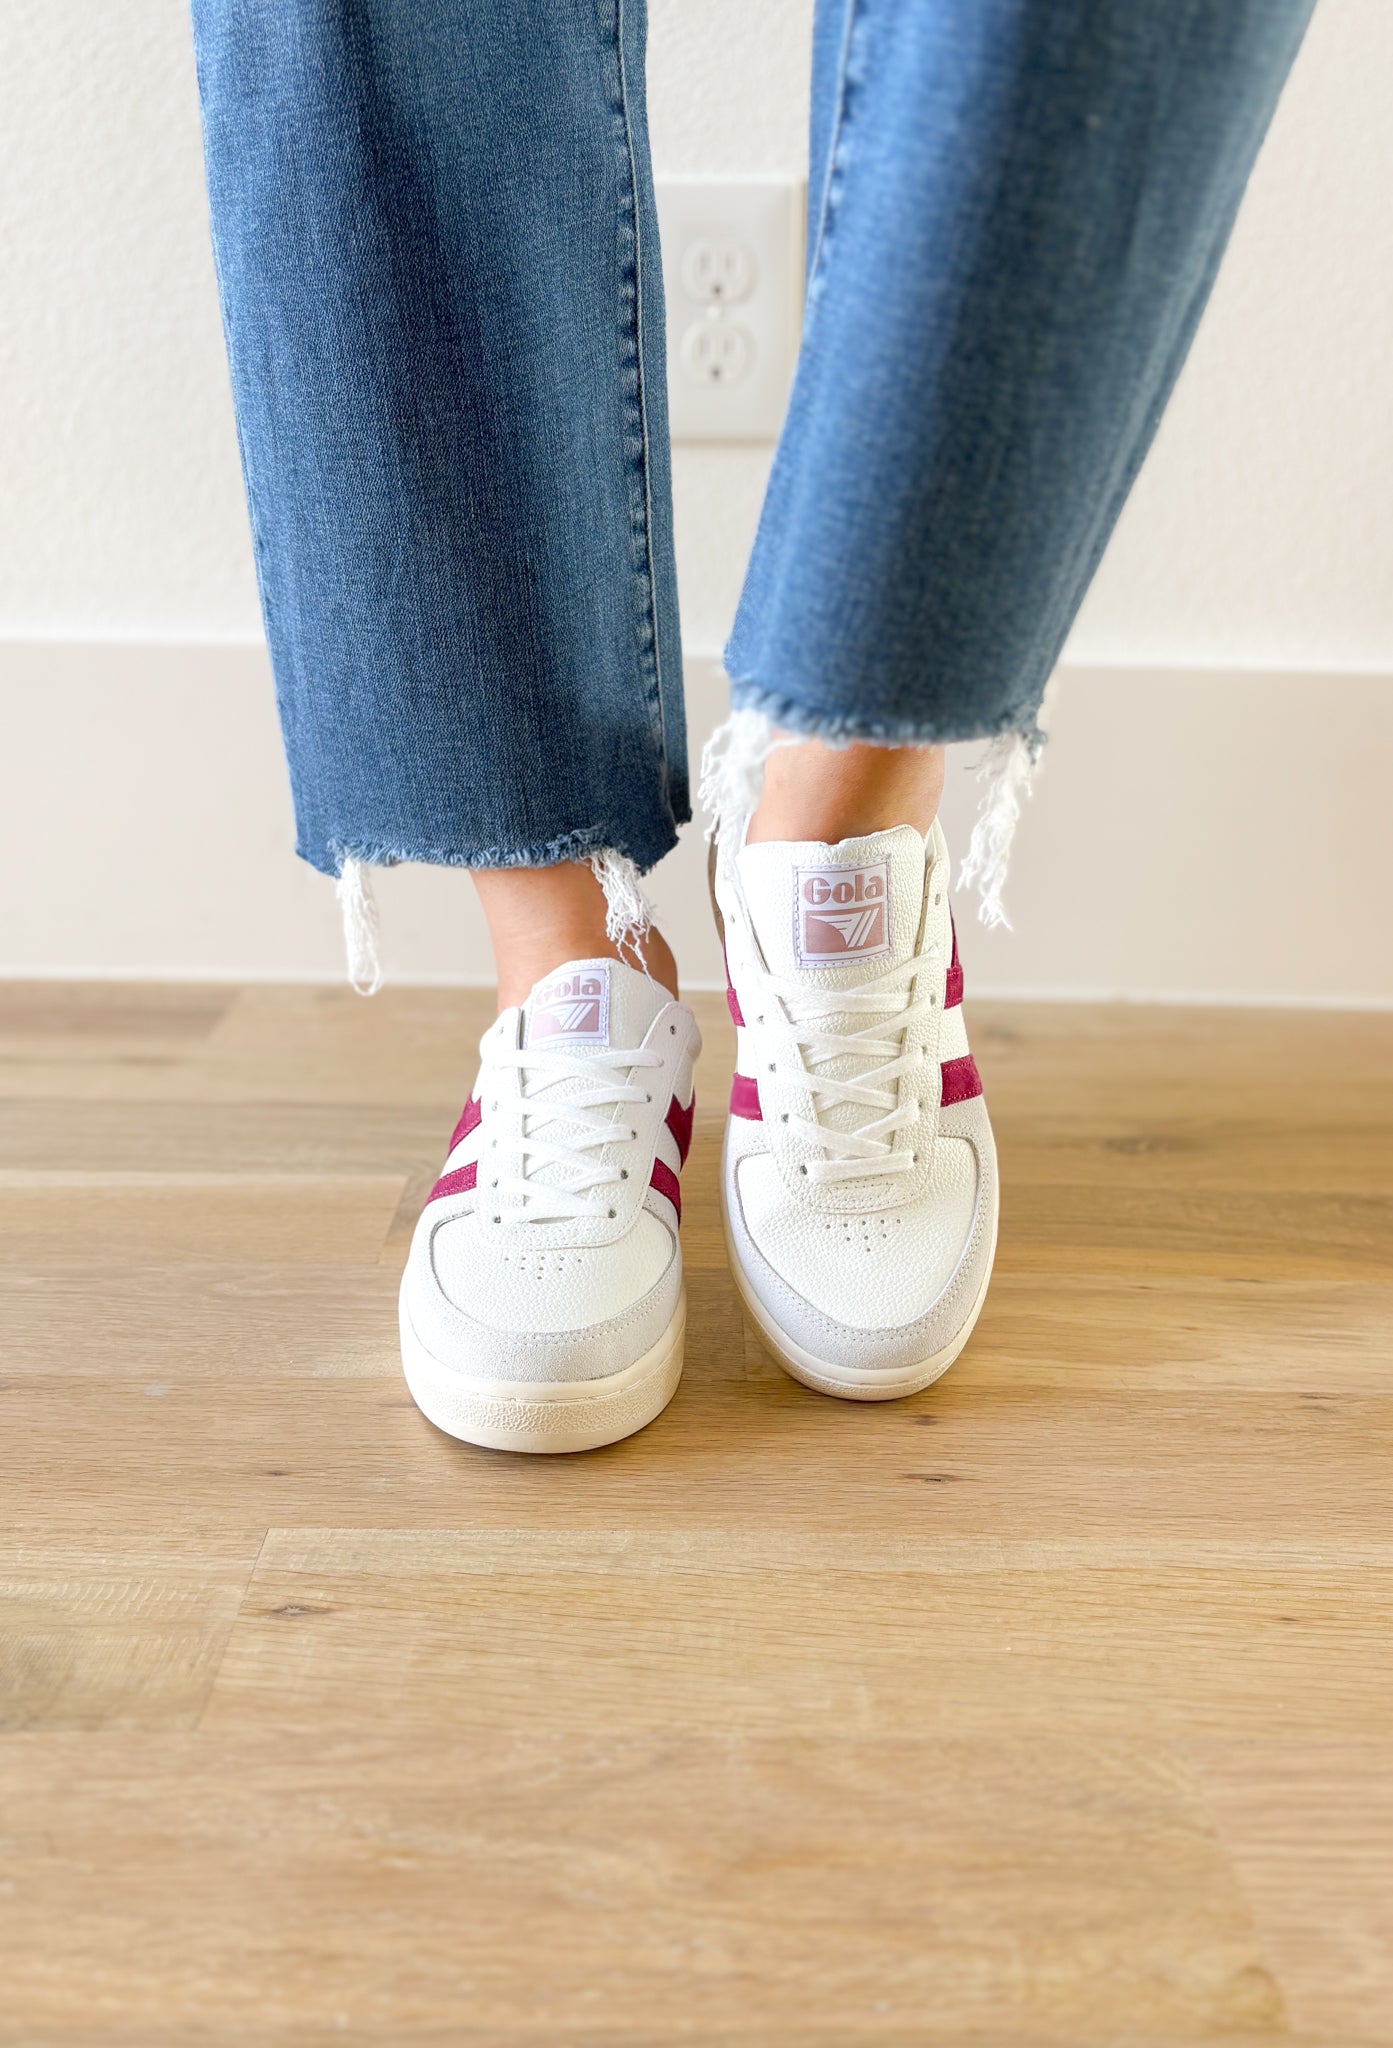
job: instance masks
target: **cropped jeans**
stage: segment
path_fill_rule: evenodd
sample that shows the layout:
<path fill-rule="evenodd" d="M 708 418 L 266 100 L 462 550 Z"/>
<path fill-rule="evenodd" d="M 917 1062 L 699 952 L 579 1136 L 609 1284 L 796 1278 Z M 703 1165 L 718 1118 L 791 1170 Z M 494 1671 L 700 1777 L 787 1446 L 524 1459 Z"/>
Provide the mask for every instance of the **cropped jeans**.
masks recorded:
<path fill-rule="evenodd" d="M 260 587 L 304 858 L 323 871 L 408 860 L 494 868 L 606 855 L 647 870 L 690 814 L 671 512 L 662 291 L 644 95 L 645 0 L 192 0 L 213 234 Z M 1030 756 L 1044 686 L 1187 354 L 1248 176 L 1314 0 L 816 0 L 806 314 L 795 382 L 726 659 L 737 730 L 923 744 L 997 735 Z"/>

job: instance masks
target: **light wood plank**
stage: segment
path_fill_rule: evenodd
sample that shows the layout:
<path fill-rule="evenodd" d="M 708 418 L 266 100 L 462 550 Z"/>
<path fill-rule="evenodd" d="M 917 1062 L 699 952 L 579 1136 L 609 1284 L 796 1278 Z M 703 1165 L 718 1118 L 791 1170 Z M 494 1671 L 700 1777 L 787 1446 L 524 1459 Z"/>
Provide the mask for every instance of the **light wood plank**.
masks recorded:
<path fill-rule="evenodd" d="M 29 1267 L 34 1260 L 70 1257 L 85 1244 L 96 1247 L 103 1261 L 120 1258 L 268 1260 L 354 1264 L 378 1259 L 401 1196 L 403 1180 L 391 1175 L 313 1175 L 85 1173 L 68 1171 L 0 1173 L 0 1263 Z"/>
<path fill-rule="evenodd" d="M 174 1500 L 197 1523 L 448 1527 L 461 1514 L 475 1527 L 655 1527 L 681 1525 L 994 1535 L 1024 1527 L 1037 1537 L 1091 1537 L 1105 1562 L 1109 1540 L 1295 1541 L 1314 1546 L 1348 1532 L 1384 1548 L 1393 1540 L 1393 1398 L 1369 1395 L 1103 1394 L 979 1388 L 959 1369 L 918 1402 L 851 1409 L 810 1394 L 783 1378 L 736 1378 L 734 1357 L 716 1374 L 691 1370 L 670 1409 L 636 1439 L 538 1470 L 531 1462 L 454 1443 L 421 1419 L 399 1382 L 349 1377 L 270 1383 L 236 1374 L 225 1383 L 159 1376 L 171 1389 L 157 1411 L 129 1379 L 79 1387 L 72 1378 L 19 1377 L 5 1395 L 10 1424 L 6 1514 L 42 1529 L 84 1527 L 95 1499 L 113 1530 L 163 1525 Z"/>
<path fill-rule="evenodd" d="M 0 1322 L 5 1332 L 5 1375 L 120 1378 L 167 1391 L 190 1379 L 275 1381 L 345 1376 L 384 1379 L 397 1391 L 402 1385 L 396 1300 L 401 1259 L 389 1254 L 382 1261 L 351 1266 L 223 1259 L 126 1260 L 119 1263 L 46 1260 L 0 1267 Z M 739 1304 L 726 1275 L 699 1272 L 688 1278 L 689 1318 L 701 1352 L 695 1368 L 705 1377 L 745 1377 L 744 1342 Z"/>
<path fill-rule="evenodd" d="M 1328 1570 L 1292 1559 L 1163 1570 L 1134 1565 L 1101 1570 L 1046 1545 L 1021 1568 L 919 1539 L 897 1543 L 845 1535 L 784 1540 L 715 1531 L 657 1535 L 488 1534 L 339 1531 L 270 1533 L 208 1708 L 208 1726 L 378 1727 L 390 1716 L 399 1725 L 486 1731 L 519 1723 L 561 1735 L 578 1725 L 875 1737 L 900 1729 L 943 1736 L 988 1733 L 1038 1740 L 1059 1726 L 1157 1738 L 1183 1731 L 1370 1735 L 1384 1730 L 1393 1693 L 1393 1568 Z"/>
<path fill-rule="evenodd" d="M 0 1588 L 0 2043 L 314 2048 L 333 2038 L 387 2044 L 904 2044 L 1182 2048 L 1283 2038 L 1328 2048 L 1388 2038 L 1386 1730 L 1393 1565 L 1393 1019 L 979 1004 L 969 1014 L 999 1136 L 1006 1191 L 1001 1267 L 977 1336 L 943 1384 L 908 1404 L 850 1409 L 792 1386 L 744 1324 L 726 1269 L 715 1195 L 731 1031 L 721 997 L 705 997 L 696 1143 L 684 1182 L 691 1313 L 687 1379 L 671 1411 L 633 1441 L 584 1459 L 526 1462 L 451 1444 L 416 1415 L 398 1378 L 394 1293 L 406 1242 L 467 1085 L 490 1003 L 477 991 L 95 989 L 0 989 L 0 1518 L 15 1523 Z"/>
<path fill-rule="evenodd" d="M 477 1066 L 477 1042 L 493 1011 L 485 991 L 388 988 L 370 1003 L 339 986 L 160 991 L 157 996 L 104 984 L 78 985 L 88 1012 L 98 1019 L 109 1008 L 114 1028 L 82 1032 L 80 1052 L 45 1021 L 64 993 L 40 989 L 21 1011 L 7 1040 L 0 1036 L 0 1092 L 13 1098 L 127 1102 L 288 1102 L 353 1105 L 360 1101 L 452 1109 L 443 1130 L 446 1137 Z"/>
<path fill-rule="evenodd" d="M 1393 1194 L 1393 1156 L 1383 1124 L 1366 1118 L 1342 1121 L 1323 1115 L 1319 1102 L 1305 1105 L 1304 1113 L 1238 1117 L 1131 1116 L 1106 1119 L 1086 1108 L 1069 1115 L 1006 1106 L 996 1111 L 998 1146 L 1004 1184 L 1021 1187 L 1032 1184 L 1146 1192 L 1218 1191 L 1240 1198 L 1251 1189 L 1332 1196 L 1388 1196 Z"/>
<path fill-rule="evenodd" d="M 0 980 L 0 1076 L 32 1057 L 81 1065 L 120 1061 L 128 1063 L 148 1062 L 180 1056 L 205 1040 L 238 999 L 239 991 L 231 985 Z"/>
<path fill-rule="evenodd" d="M 39 1729 L 190 1728 L 202 1710 L 262 1540 L 261 1532 L 187 1532 L 113 1546 L 76 1541 L 36 1544 L 22 1534 L 0 1533 L 0 1733 Z"/>
<path fill-rule="evenodd" d="M 390 2040 L 397 2024 L 654 2029 L 673 2038 L 730 2023 L 797 2040 L 805 2025 L 1094 2034 L 1275 2027 L 1283 2005 L 1190 1775 L 1174 1757 L 1140 1744 L 1029 1744 L 638 1738 L 615 1732 L 548 1742 L 505 1730 L 465 1743 L 221 1735 L 29 1740 L 0 1754 L 4 1873 L 16 1884 L 0 1922 L 0 1965 L 13 2023 L 45 2028 L 100 2020 L 196 2027 L 205 2012 L 268 2032 L 364 2018 Z"/>
<path fill-rule="evenodd" d="M 370 1002 L 346 997 L 344 989 L 264 986 L 243 990 L 208 1042 L 201 1080 L 210 1101 L 282 1099 L 304 1104 L 336 1104 L 352 1110 L 363 1101 L 423 1108 L 447 1114 L 441 1137 L 446 1139 L 476 1074 L 478 1041 L 494 1017 L 494 999 L 484 990 L 386 988 Z"/>
<path fill-rule="evenodd" d="M 971 1345 L 958 1367 L 976 1386 L 1148 1391 L 1250 1389 L 1327 1395 L 1345 1391 L 1393 1392 L 1393 1282 L 1222 1277 L 1138 1277 L 1043 1273 L 996 1275 Z"/>
<path fill-rule="evenodd" d="M 1289 1116 L 1296 1125 L 1386 1123 L 1393 1115 L 1393 1076 L 1388 1059 L 1392 1024 L 1387 1012 L 1296 1011 L 1152 1005 L 973 1002 L 969 960 L 967 1017 L 975 1054 L 987 1080 L 994 1113 L 1009 1122 L 1016 1113 L 1081 1116 L 1089 1124 L 1119 1121 L 1144 1130 L 1153 1118 L 1271 1121 Z"/>
<path fill-rule="evenodd" d="M 1384 1282 L 1393 1271 L 1393 1197 L 1248 1188 L 1242 1191 L 1029 1184 L 1008 1188 L 1003 1204 L 997 1268 L 1003 1275 L 1036 1274 L 1114 1275 L 1127 1278 L 1332 1279 Z"/>
<path fill-rule="evenodd" d="M 362 1102 L 348 1116 L 341 1105 L 287 1101 L 219 1102 L 57 1101 L 32 1098 L 0 1102 L 0 1167 L 11 1170 L 180 1173 L 196 1165 L 211 1173 L 380 1173 L 404 1175 L 442 1153 L 455 1117 L 446 1101 L 434 1107 Z"/>
<path fill-rule="evenodd" d="M 1191 1751 L 1224 1840 L 1261 1930 L 1265 1952 L 1282 1980 L 1294 2025 L 1382 2042 L 1393 2038 L 1393 1695 L 1386 1696 L 1383 1741 L 1377 1743 L 1241 1741 L 1196 1744 Z"/>
<path fill-rule="evenodd" d="M 772 2048 L 964 2048 L 1063 2048 L 1059 2031 L 973 2030 L 969 2037 L 951 2025 L 941 2032 L 929 2018 L 906 2028 L 882 2018 L 863 2027 L 800 2017 L 795 2024 L 768 2023 L 751 2028 L 735 2022 L 696 2023 L 673 2013 L 659 2033 L 644 2025 L 608 2024 L 596 2031 L 584 2024 L 475 2026 L 467 2017 L 443 2026 L 385 2025 L 345 2015 L 340 2027 L 288 2025 L 277 2030 L 274 2048 L 430 2048 L 600 2048 Z M 1107 2028 L 1068 2035 L 1070 2043 L 1086 2040 L 1090 2048 L 1386 2048 L 1368 2036 L 1293 2033 L 1285 2029 L 1212 2028 L 1180 2032 Z M 45 2028 L 23 2034 L 23 2048 L 92 2048 L 96 2038 L 101 2048 L 266 2048 L 267 2034 L 258 2025 L 230 2027 L 215 2024 L 200 2026 L 196 2034 L 155 2024 L 135 2030 L 104 2024 L 97 2038 L 87 2029 Z M 0 2022 L 0 2042 L 8 2041 Z"/>

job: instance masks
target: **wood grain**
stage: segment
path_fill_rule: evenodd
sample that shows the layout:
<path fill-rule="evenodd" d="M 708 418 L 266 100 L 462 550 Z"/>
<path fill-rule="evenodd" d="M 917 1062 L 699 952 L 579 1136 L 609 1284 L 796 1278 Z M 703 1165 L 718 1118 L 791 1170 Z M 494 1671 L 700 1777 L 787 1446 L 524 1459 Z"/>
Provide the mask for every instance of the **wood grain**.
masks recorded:
<path fill-rule="evenodd" d="M 1345 1743 L 1334 1739 L 1304 1744 L 1268 1740 L 1199 1744 L 1191 1751 L 1234 1865 L 1262 1932 L 1265 1951 L 1280 1973 L 1294 2024 L 1381 2041 L 1393 2039 L 1393 1695 L 1385 1694 L 1382 1742 Z"/>
<path fill-rule="evenodd" d="M 385 1375 L 270 1382 L 249 1365 L 222 1382 L 149 1365 L 170 1390 L 157 1411 L 128 1377 L 80 1388 L 71 1377 L 18 1373 L 5 1380 L 7 1515 L 37 1529 L 84 1529 L 97 1499 L 112 1530 L 162 1526 L 173 1499 L 198 1523 L 433 1528 L 455 1525 L 654 1529 L 670 1525 L 960 1536 L 1025 1531 L 1038 1538 L 1089 1537 L 1100 1544 L 1163 1541 L 1202 1551 L 1215 1537 L 1256 1546 L 1290 1539 L 1312 1548 L 1352 1535 L 1385 1557 L 1393 1540 L 1393 1397 L 1373 1394 L 1108 1393 L 977 1387 L 966 1358 L 928 1402 L 859 1408 L 810 1401 L 784 1378 L 736 1378 L 731 1355 L 693 1360 L 673 1405 L 641 1438 L 545 1468 L 455 1442 L 423 1426 L 404 1389 Z"/>
<path fill-rule="evenodd" d="M 184 1531 L 117 1545 L 99 1541 L 37 1544 L 21 1535 L 0 1531 L 0 1733 L 32 1729 L 187 1728 L 197 1724 L 263 1540 L 261 1531 Z"/>
<path fill-rule="evenodd" d="M 1226 1731 L 1241 1717 L 1253 1734 L 1375 1735 L 1387 1726 L 1393 1690 L 1393 1569 L 1355 1571 L 1287 1560 L 1284 1568 L 1217 1560 L 1185 1569 L 1093 1564 L 1100 1546 L 998 1546 L 995 1556 L 925 1538 L 777 1537 L 722 1531 L 613 1536 L 522 1530 L 498 1533 L 332 1531 L 270 1535 L 222 1664 L 204 1725 L 258 1725 L 271 1713 L 285 1725 L 454 1725 L 462 1732 L 520 1725 L 558 1735 L 581 1725 L 827 1735 L 867 1740 L 893 1730 L 1043 1740 L 1059 1725 L 1117 1736 Z"/>
<path fill-rule="evenodd" d="M 1081 2033 L 1131 2025 L 1215 2031 L 1280 2025 L 1282 2002 L 1192 1776 L 1177 1758 L 1144 1745 L 701 1738 L 676 1728 L 665 1739 L 588 1729 L 556 1742 L 500 1726 L 488 1743 L 277 1735 L 90 1738 L 79 1755 L 61 1738 L 29 1738 L 0 1779 L 9 1869 L 25 1873 L 0 1922 L 0 1971 L 11 1999 L 41 2029 L 92 2017 L 195 2026 L 206 2009 L 279 2040 L 282 2026 L 369 2017 L 384 2040 L 406 2025 L 468 2023 L 684 2032 L 733 2018 L 797 2041 L 806 2023 Z"/>
<path fill-rule="evenodd" d="M 672 1408 L 638 1438 L 584 1458 L 527 1461 L 452 1443 L 417 1415 L 398 1376 L 394 1298 L 406 1241 L 469 1083 L 489 1004 L 479 993 L 0 986 L 0 2043 L 6 2048 L 672 2048 L 1052 2048 L 1367 2047 L 1393 2039 L 1393 1485 L 1393 1020 L 1381 1016 L 978 1005 L 970 1017 L 1000 1144 L 1005 1193 L 999 1274 L 973 1342 L 943 1383 L 913 1402 L 858 1408 L 811 1396 L 777 1370 L 743 1319 L 726 1267 L 715 1192 L 732 1034 L 721 997 L 697 998 L 707 1045 L 684 1195 L 690 1309 L 687 1374 Z"/>
<path fill-rule="evenodd" d="M 106 1257 L 179 1259 L 226 1256 L 238 1261 L 261 1259 L 333 1261 L 349 1264 L 377 1259 L 401 1197 L 402 1181 L 388 1176 L 277 1176 L 197 1171 L 182 1174 L 35 1172 L 0 1175 L 0 1260 L 27 1268 L 33 1260 L 68 1254 L 79 1244 L 97 1243 Z"/>

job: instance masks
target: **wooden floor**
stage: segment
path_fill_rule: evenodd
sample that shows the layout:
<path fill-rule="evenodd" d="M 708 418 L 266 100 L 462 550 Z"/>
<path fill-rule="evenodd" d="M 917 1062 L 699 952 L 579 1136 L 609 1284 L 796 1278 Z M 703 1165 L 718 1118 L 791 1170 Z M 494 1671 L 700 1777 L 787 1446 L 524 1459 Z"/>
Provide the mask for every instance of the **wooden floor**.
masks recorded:
<path fill-rule="evenodd" d="M 783 1378 L 742 1325 L 721 1252 L 714 1185 L 731 1036 L 719 1000 L 701 999 L 707 1039 L 684 1231 L 692 1305 L 686 1380 L 670 1411 L 636 1440 L 580 1459 L 522 1459 L 454 1444 L 415 1413 L 397 1372 L 393 1305 L 405 1243 L 471 1075 L 482 1000 L 459 992 L 77 987 L 0 990 L 0 1422 L 0 2040 L 30 2047 L 545 2043 L 977 2045 L 1393 2042 L 1393 1025 L 1389 1017 L 977 1005 L 970 1016 L 1000 1140 L 1005 1196 L 998 1278 L 974 1340 L 944 1383 L 917 1400 L 865 1409 L 818 1398 Z"/>

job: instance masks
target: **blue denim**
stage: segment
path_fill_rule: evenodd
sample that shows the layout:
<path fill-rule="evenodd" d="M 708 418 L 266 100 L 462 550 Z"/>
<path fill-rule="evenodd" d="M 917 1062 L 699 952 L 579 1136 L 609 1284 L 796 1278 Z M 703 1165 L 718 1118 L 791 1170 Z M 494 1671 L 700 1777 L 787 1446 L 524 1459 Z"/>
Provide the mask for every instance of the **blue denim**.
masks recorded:
<path fill-rule="evenodd" d="M 1315 0 L 818 0 L 815 39 L 807 311 L 794 389 L 726 659 L 735 701 L 797 731 L 890 741 L 965 739 L 1034 729 L 1041 695 L 1188 353 L 1255 157 Z"/>
<path fill-rule="evenodd" d="M 663 305 L 644 111 L 644 8 L 589 0 L 195 0 L 194 18 L 212 224 L 259 580 L 296 807 L 299 853 L 328 873 L 348 859 L 533 866 L 614 846 L 646 867 L 667 851 L 689 810 L 666 423 Z"/>
<path fill-rule="evenodd" d="M 533 866 L 613 848 L 646 869 L 672 845 L 689 806 L 672 536 L 661 286 L 643 90 L 643 0 L 193 0 L 212 224 L 260 585 L 304 857 L 329 873 L 351 861 Z M 1250 169 L 1314 0 L 820 0 L 816 15 L 807 319 L 798 373 L 727 658 L 736 704 L 827 737 L 936 740 L 1033 730 L 1041 692 L 1185 358 Z"/>

